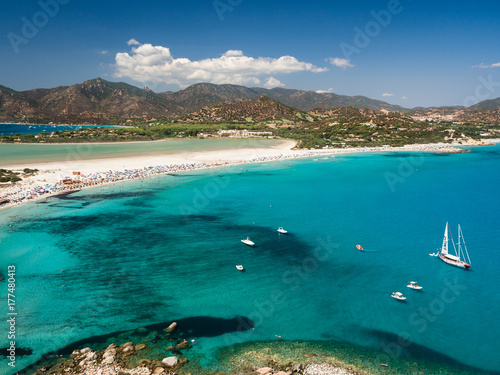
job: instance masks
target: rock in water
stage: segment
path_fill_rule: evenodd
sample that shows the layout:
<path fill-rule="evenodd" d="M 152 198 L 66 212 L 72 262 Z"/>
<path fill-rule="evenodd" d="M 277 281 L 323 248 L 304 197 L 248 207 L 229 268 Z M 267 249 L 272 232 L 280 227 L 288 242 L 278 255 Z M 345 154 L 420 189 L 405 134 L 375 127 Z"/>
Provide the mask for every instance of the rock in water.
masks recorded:
<path fill-rule="evenodd" d="M 162 360 L 162 363 L 168 367 L 173 367 L 177 365 L 178 363 L 178 358 L 174 356 L 170 356 L 172 357 L 167 357 Z"/>
<path fill-rule="evenodd" d="M 170 332 L 174 330 L 175 328 L 176 330 L 177 324 L 178 323 L 174 322 L 173 323 L 169 325 L 170 326 L 165 329 L 166 332 Z"/>

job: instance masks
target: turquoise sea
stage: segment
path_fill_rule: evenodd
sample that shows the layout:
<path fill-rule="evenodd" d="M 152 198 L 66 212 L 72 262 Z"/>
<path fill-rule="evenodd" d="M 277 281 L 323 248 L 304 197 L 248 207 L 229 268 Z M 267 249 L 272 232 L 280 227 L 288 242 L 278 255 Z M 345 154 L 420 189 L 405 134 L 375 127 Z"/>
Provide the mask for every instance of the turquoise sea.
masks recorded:
<path fill-rule="evenodd" d="M 17 359 L 15 372 L 7 366 L 8 359 L 0 359 L 0 374 L 14 373 L 42 358 L 43 354 L 82 340 L 77 346 L 93 341 L 95 337 L 154 324 L 164 328 L 174 319 L 186 325 L 186 336 L 197 341 L 189 355 L 207 368 L 218 368 L 213 359 L 218 348 L 253 341 L 304 340 L 344 342 L 387 352 L 393 355 L 494 372 L 500 372 L 498 349 L 500 290 L 496 286 L 500 265 L 500 198 L 500 146 L 475 148 L 473 153 L 447 155 L 403 153 L 362 154 L 283 161 L 169 175 L 86 190 L 25 205 L 0 212 L 0 275 L 5 277 L 8 265 L 16 266 L 16 346 L 33 352 Z M 447 220 L 456 236 L 457 223 L 462 226 L 472 263 L 469 272 L 449 266 L 428 254 L 440 247 Z M 408 297 L 405 304 L 390 298 L 393 291 L 401 291 Z M 424 287 L 422 293 L 405 288 L 412 279 Z M 239 240 L 248 236 L 256 243 L 255 249 L 245 246 Z M 7 282 L 1 281 L 0 288 L 1 301 L 6 301 Z M 0 334 L 0 348 L 8 347 L 6 334 Z M 6 321 L 8 304 L 2 302 L 0 313 Z M 275 232 L 280 225 L 290 232 L 287 236 Z M 243 264 L 245 272 L 236 271 L 235 264 Z M 371 251 L 356 251 L 356 243 Z"/>

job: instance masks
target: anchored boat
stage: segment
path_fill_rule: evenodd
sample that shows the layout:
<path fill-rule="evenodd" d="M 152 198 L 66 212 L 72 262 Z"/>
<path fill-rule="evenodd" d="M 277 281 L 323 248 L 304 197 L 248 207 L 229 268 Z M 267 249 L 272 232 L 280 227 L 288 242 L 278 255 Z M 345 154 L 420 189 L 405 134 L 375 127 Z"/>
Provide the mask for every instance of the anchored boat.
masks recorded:
<path fill-rule="evenodd" d="M 251 246 L 253 247 L 255 244 L 253 241 L 252 242 L 248 236 L 246 239 L 243 239 L 240 241 L 249 246 Z"/>
<path fill-rule="evenodd" d="M 445 226 L 445 230 L 443 242 L 439 257 L 441 260 L 450 265 L 461 268 L 468 269 L 472 266 L 470 260 L 463 235 L 460 225 L 458 225 L 458 243 L 456 248 L 452 237 L 452 242 L 453 248 L 455 255 L 449 253 L 449 240 L 448 236 L 449 228 L 448 221 Z"/>
<path fill-rule="evenodd" d="M 392 297 L 396 299 L 401 301 L 405 301 L 406 300 L 406 296 L 405 298 L 402 293 L 398 292 L 393 292 L 391 296 Z"/>
<path fill-rule="evenodd" d="M 412 281 L 406 286 L 409 288 L 416 290 L 421 290 L 422 288 L 422 286 L 419 286 L 416 281 Z"/>

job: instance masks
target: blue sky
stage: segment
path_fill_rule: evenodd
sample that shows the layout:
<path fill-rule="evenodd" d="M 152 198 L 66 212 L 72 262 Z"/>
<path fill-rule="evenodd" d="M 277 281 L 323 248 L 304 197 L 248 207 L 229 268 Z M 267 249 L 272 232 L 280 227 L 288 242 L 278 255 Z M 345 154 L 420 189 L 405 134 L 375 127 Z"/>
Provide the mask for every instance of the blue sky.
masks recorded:
<path fill-rule="evenodd" d="M 326 90 L 345 95 L 363 95 L 407 107 L 441 105 L 463 105 L 500 96 L 500 51 L 498 44 L 500 33 L 500 1 L 468 2 L 399 0 L 381 1 L 266 1 L 256 0 L 112 1 L 42 0 L 5 3 L 0 18 L 0 84 L 19 90 L 73 84 L 99 76 L 112 81 L 124 81 L 137 86 L 148 86 L 155 91 L 177 90 L 196 82 L 231 83 L 251 86 L 296 88 L 306 90 Z"/>

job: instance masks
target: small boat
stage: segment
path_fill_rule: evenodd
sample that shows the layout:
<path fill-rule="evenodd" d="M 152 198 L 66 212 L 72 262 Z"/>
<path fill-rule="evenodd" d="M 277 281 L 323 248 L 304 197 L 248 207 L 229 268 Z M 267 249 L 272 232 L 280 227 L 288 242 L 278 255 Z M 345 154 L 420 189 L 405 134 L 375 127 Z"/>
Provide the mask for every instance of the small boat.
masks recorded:
<path fill-rule="evenodd" d="M 279 227 L 277 230 L 279 233 L 286 234 L 289 232 L 287 231 L 282 227 Z"/>
<path fill-rule="evenodd" d="M 359 244 L 357 244 L 356 247 L 358 250 L 364 250 L 362 246 Z"/>
<path fill-rule="evenodd" d="M 251 246 L 253 247 L 255 244 L 253 241 L 252 242 L 248 236 L 246 239 L 243 239 L 240 241 L 249 246 Z"/>
<path fill-rule="evenodd" d="M 401 301 L 405 301 L 406 300 L 406 296 L 405 298 L 402 293 L 398 292 L 393 292 L 391 296 L 396 299 Z"/>
<path fill-rule="evenodd" d="M 471 267 L 470 260 L 463 235 L 460 225 L 458 225 L 458 243 L 456 248 L 452 237 L 452 243 L 455 255 L 449 254 L 449 250 L 448 247 L 449 243 L 448 234 L 449 226 L 446 222 L 444 237 L 442 246 L 441 250 L 439 254 L 439 258 L 446 263 L 453 266 L 460 268 L 468 269 Z"/>
<path fill-rule="evenodd" d="M 236 265 L 236 267 L 239 271 L 243 271 L 244 269 L 245 268 L 241 265 Z"/>
<path fill-rule="evenodd" d="M 419 286 L 416 281 L 412 281 L 406 286 L 409 288 L 416 290 L 421 290 L 422 288 L 422 286 Z"/>

